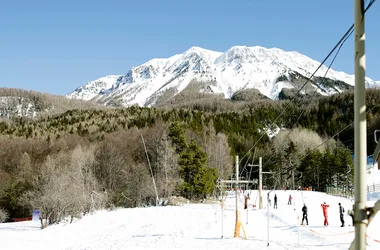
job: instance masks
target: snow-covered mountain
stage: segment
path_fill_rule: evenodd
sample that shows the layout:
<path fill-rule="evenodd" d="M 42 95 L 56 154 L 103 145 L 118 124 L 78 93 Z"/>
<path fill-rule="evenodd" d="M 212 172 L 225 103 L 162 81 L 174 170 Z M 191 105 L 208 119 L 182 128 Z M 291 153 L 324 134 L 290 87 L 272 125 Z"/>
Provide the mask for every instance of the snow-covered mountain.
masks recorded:
<path fill-rule="evenodd" d="M 75 96 L 77 99 L 90 100 L 100 94 L 104 94 L 112 90 L 114 86 L 114 84 L 123 76 L 121 75 L 108 75 L 110 76 L 102 77 L 94 81 L 91 81 L 87 84 L 79 87 L 72 93 L 76 92 Z"/>
<path fill-rule="evenodd" d="M 169 99 L 184 90 L 196 86 L 196 91 L 203 93 L 210 93 L 221 94 L 226 98 L 230 98 L 235 92 L 247 89 L 256 89 L 269 98 L 277 99 L 283 88 L 294 89 L 298 90 L 319 66 L 319 62 L 297 52 L 287 52 L 277 48 L 269 49 L 257 46 L 253 47 L 235 46 L 223 53 L 197 47 L 193 47 L 183 53 L 164 59 L 153 59 L 139 66 L 133 68 L 125 75 L 114 75 L 103 77 L 79 87 L 66 97 L 72 98 L 97 101 L 106 105 L 115 105 L 127 106 L 137 104 L 141 106 L 152 106 L 161 98 Z M 310 93 L 316 89 L 321 95 L 329 95 L 347 90 L 354 87 L 354 76 L 332 70 L 324 77 L 327 67 L 323 65 L 316 73 L 312 81 L 303 89 L 303 93 Z M 379 87 L 380 83 L 367 78 L 366 83 L 367 87 Z"/>

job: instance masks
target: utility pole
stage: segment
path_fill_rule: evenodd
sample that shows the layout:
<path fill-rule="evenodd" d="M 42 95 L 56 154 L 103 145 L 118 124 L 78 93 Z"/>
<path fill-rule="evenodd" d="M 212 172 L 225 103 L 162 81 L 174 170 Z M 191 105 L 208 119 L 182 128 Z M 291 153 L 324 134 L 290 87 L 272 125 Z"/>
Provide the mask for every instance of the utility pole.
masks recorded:
<path fill-rule="evenodd" d="M 262 169 L 262 157 L 259 157 L 259 163 L 258 165 L 248 164 L 248 166 L 258 166 L 259 168 L 259 189 L 258 187 L 259 193 L 259 209 L 262 209 L 263 207 L 262 189 L 262 175 L 265 174 L 272 174 L 276 173 L 271 171 L 269 172 L 263 172 Z"/>
<path fill-rule="evenodd" d="M 156 199 L 155 204 L 157 207 L 159 200 L 159 199 L 156 185 L 155 180 L 152 169 L 149 158 L 146 147 L 144 139 L 142 133 L 141 136 L 143 143 L 147 159 L 151 174 L 152 178 L 152 181 L 154 188 L 156 196 Z"/>
<path fill-rule="evenodd" d="M 236 156 L 236 163 L 235 161 L 236 167 L 235 166 L 236 170 L 236 185 L 235 189 L 236 199 L 236 221 L 238 218 L 238 209 L 239 193 L 239 189 L 238 191 L 239 187 L 239 158 L 240 157 Z"/>
<path fill-rule="evenodd" d="M 259 157 L 259 209 L 262 209 L 263 208 L 262 191 L 262 173 L 263 175 L 262 170 L 262 157 Z"/>
<path fill-rule="evenodd" d="M 270 220 L 269 215 L 269 207 L 270 193 L 274 190 L 272 190 L 268 192 L 267 197 L 268 206 L 267 207 L 267 247 L 269 247 L 269 227 L 270 229 L 269 224 L 270 221 L 269 218 Z"/>
<path fill-rule="evenodd" d="M 354 0 L 354 15 L 355 43 L 355 51 L 354 55 L 355 59 L 355 76 L 354 99 L 354 135 L 355 139 L 354 146 L 354 170 L 355 194 L 354 215 L 355 237 L 354 243 L 355 249 L 360 250 L 366 249 L 366 229 L 368 222 L 366 208 L 366 163 L 367 159 L 366 126 L 366 115 L 365 92 L 365 76 L 366 62 L 365 53 L 364 6 L 364 0 Z"/>
<path fill-rule="evenodd" d="M 355 134 L 354 159 L 354 179 L 355 201 L 353 208 L 353 212 L 355 231 L 355 238 L 349 249 L 359 250 L 366 249 L 366 229 L 371 220 L 380 209 L 380 199 L 375 203 L 374 207 L 366 207 L 366 170 L 367 152 L 366 147 L 367 143 L 366 138 L 366 115 L 365 92 L 365 71 L 366 67 L 365 54 L 365 38 L 364 23 L 365 19 L 364 0 L 354 0 L 355 6 L 354 4 L 355 21 L 354 25 L 355 31 L 355 72 L 354 107 L 354 130 Z M 380 145 L 378 142 L 374 152 L 374 162 L 378 158 L 380 151 Z M 375 131 L 375 142 L 377 140 Z"/>
<path fill-rule="evenodd" d="M 259 209 L 262 209 L 263 208 L 262 191 L 262 173 L 263 175 L 262 168 L 262 157 L 259 157 L 259 164 L 257 165 L 252 164 L 248 164 L 248 166 L 253 167 L 259 167 L 259 183 L 258 187 L 259 195 Z"/>

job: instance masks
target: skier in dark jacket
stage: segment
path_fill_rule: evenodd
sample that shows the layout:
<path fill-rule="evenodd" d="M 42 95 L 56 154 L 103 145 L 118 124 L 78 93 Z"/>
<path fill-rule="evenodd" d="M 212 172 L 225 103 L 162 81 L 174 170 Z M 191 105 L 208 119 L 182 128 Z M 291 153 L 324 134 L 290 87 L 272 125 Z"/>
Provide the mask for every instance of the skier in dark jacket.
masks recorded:
<path fill-rule="evenodd" d="M 275 193 L 274 198 L 274 208 L 277 209 L 277 196 Z"/>
<path fill-rule="evenodd" d="M 308 225 L 307 209 L 307 208 L 306 204 L 304 204 L 304 206 L 302 208 L 303 216 L 301 225 L 303 225 L 304 220 L 306 220 L 306 224 Z"/>
<path fill-rule="evenodd" d="M 341 205 L 341 203 L 339 203 L 339 210 L 340 216 L 340 220 L 342 224 L 341 227 L 344 227 L 345 222 L 344 219 L 344 214 L 345 210 L 344 209 Z"/>

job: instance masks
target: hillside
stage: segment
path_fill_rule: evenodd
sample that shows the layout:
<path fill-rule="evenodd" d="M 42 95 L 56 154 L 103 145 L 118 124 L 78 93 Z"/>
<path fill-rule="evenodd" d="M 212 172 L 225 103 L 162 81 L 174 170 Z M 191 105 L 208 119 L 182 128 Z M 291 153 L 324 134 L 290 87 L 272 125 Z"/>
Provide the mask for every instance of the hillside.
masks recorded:
<path fill-rule="evenodd" d="M 286 100 L 277 101 L 266 98 L 254 91 L 236 94 L 231 100 L 219 99 L 189 103 L 177 108 L 150 108 L 133 106 L 126 108 L 100 109 L 73 109 L 60 114 L 31 119 L 21 117 L 0 120 L 0 206 L 8 212 L 11 218 L 23 217 L 35 206 L 50 206 L 40 203 L 47 201 L 56 209 L 56 203 L 68 208 L 63 213 L 75 217 L 80 212 L 88 212 L 93 201 L 88 199 L 93 191 L 97 193 L 107 192 L 95 205 L 101 207 L 132 207 L 155 204 L 156 190 L 159 197 L 177 195 L 197 199 L 213 192 L 217 178 L 228 178 L 234 171 L 233 155 L 246 156 L 240 163 L 242 175 L 249 179 L 257 178 L 258 172 L 244 166 L 261 156 L 264 160 L 263 170 L 277 172 L 275 176 L 266 180 L 266 185 L 274 188 L 278 187 L 313 186 L 318 192 L 338 187 L 345 192 L 352 190 L 353 166 L 351 154 L 353 142 L 353 92 L 317 98 L 308 106 L 309 99 L 299 98 L 290 103 Z M 367 90 L 368 128 L 367 149 L 369 153 L 374 150 L 373 131 L 380 126 L 380 90 Z M 51 223 L 61 220 L 60 213 L 52 213 Z M 156 188 L 152 187 L 151 172 L 155 177 Z M 277 119 L 286 106 L 288 110 Z M 84 196 L 75 196 L 80 191 Z M 258 98 L 251 102 L 251 97 Z"/>
<path fill-rule="evenodd" d="M 154 109 L 133 107 L 120 109 L 108 109 L 101 105 L 79 100 L 73 100 L 32 92 L 30 99 L 36 103 L 35 107 L 49 110 L 50 118 L 46 117 L 26 123 L 22 120 L 18 121 L 3 121 L 0 125 L 0 133 L 4 134 L 40 138 L 57 138 L 70 134 L 78 134 L 92 140 L 104 138 L 104 134 L 136 127 L 140 128 L 151 126 L 160 121 L 167 123 L 176 120 L 187 123 L 188 127 L 197 130 L 202 128 L 211 121 L 217 133 L 221 132 L 229 135 L 235 133 L 255 140 L 259 134 L 257 129 L 263 129 L 270 125 L 270 129 L 281 128 L 291 128 L 298 118 L 298 126 L 310 129 L 321 135 L 333 136 L 337 132 L 352 123 L 354 118 L 353 109 L 353 92 L 347 92 L 327 97 L 320 96 L 312 99 L 300 97 L 295 99 L 276 123 L 272 123 L 288 104 L 288 99 L 293 96 L 285 91 L 283 95 L 284 100 L 272 100 L 253 90 L 246 90 L 235 93 L 229 101 L 223 98 L 206 96 L 192 101 L 181 100 L 181 94 L 172 99 L 173 101 Z M 367 90 L 368 149 L 370 153 L 375 147 L 373 139 L 373 131 L 379 128 L 380 124 L 379 117 L 380 90 Z M 349 127 L 345 130 L 339 133 L 338 138 L 353 151 L 353 126 Z M 32 109 L 25 105 L 25 109 L 13 109 L 26 113 Z M 21 100 L 28 91 L 19 91 L 24 95 L 19 95 L 17 100 Z M 65 109 L 69 110 L 62 113 L 57 112 Z M 11 113 L 6 113 L 9 118 Z"/>
<path fill-rule="evenodd" d="M 45 116 L 59 114 L 72 109 L 89 109 L 93 108 L 100 109 L 104 109 L 104 107 L 94 102 L 70 99 L 63 96 L 59 96 L 33 91 L 28 91 L 20 89 L 10 88 L 0 88 L 0 118 L 5 118 L 20 117 L 36 119 Z"/>

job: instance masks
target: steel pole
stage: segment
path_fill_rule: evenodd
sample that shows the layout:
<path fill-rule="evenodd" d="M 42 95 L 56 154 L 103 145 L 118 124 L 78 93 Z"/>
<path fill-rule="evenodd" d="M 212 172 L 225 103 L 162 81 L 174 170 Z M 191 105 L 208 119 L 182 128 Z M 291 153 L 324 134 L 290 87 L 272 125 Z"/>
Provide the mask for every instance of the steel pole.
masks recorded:
<path fill-rule="evenodd" d="M 239 184 L 239 163 L 238 156 L 236 156 L 236 185 L 235 189 L 236 199 L 236 219 L 235 226 L 234 237 L 239 237 L 238 233 L 240 225 L 239 224 L 239 214 L 238 209 L 239 191 L 238 192 Z"/>
<path fill-rule="evenodd" d="M 263 208 L 262 191 L 262 157 L 259 157 L 259 209 L 262 209 Z"/>
<path fill-rule="evenodd" d="M 365 55 L 365 42 L 364 19 L 364 0 L 354 0 L 354 8 L 355 50 L 355 77 L 354 100 L 354 133 L 355 137 L 354 148 L 354 167 L 355 171 L 354 175 L 355 189 L 354 219 L 355 231 L 355 249 L 366 250 L 366 234 L 367 218 L 365 210 L 366 202 L 366 163 L 367 159 L 366 126 L 366 115 L 365 92 L 365 70 L 366 66 Z"/>
<path fill-rule="evenodd" d="M 269 247 L 269 237 L 270 239 L 269 232 L 270 234 L 269 227 L 269 205 L 270 193 L 274 190 L 270 191 L 269 191 L 267 195 L 267 203 L 268 201 L 267 210 L 267 247 Z"/>
<path fill-rule="evenodd" d="M 221 231 L 222 236 L 221 237 L 223 240 L 224 236 L 224 202 L 223 191 L 221 187 L 221 199 L 222 197 L 221 204 L 222 211 L 221 215 L 222 213 L 221 228 L 222 226 Z"/>
<path fill-rule="evenodd" d="M 239 158 L 236 154 L 236 193 L 235 191 L 236 197 L 236 216 L 239 216 L 237 215 L 238 211 L 238 206 L 239 194 L 238 190 L 239 186 Z"/>

